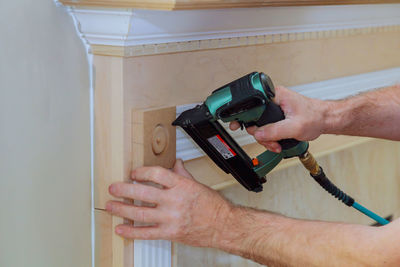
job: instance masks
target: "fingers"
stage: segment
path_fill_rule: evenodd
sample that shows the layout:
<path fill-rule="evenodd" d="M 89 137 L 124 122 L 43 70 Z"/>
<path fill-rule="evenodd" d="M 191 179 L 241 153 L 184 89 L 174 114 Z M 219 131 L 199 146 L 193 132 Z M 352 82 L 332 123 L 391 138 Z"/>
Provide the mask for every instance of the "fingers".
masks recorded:
<path fill-rule="evenodd" d="M 275 95 L 274 102 L 279 105 L 280 105 L 280 101 L 282 97 L 289 92 L 290 93 L 291 91 L 285 87 L 283 86 L 276 86 L 275 89 Z"/>
<path fill-rule="evenodd" d="M 246 131 L 251 135 L 254 135 L 255 131 L 256 132 L 258 128 L 257 126 L 252 126 L 247 128 L 246 127 Z"/>
<path fill-rule="evenodd" d="M 175 163 L 173 168 L 173 172 L 180 175 L 190 179 L 194 179 L 192 175 L 185 169 L 183 161 L 181 159 L 177 159 Z"/>
<path fill-rule="evenodd" d="M 131 226 L 131 225 L 122 224 L 117 226 L 116 227 L 115 232 L 119 235 L 126 238 L 131 239 L 146 240 L 150 240 L 165 239 L 160 228 L 158 226 L 138 227 Z"/>
<path fill-rule="evenodd" d="M 280 153 L 281 151 L 282 150 L 280 145 L 278 144 L 280 143 L 274 142 L 262 142 L 261 144 L 267 148 L 269 150 L 276 153 Z"/>
<path fill-rule="evenodd" d="M 174 187 L 177 183 L 180 177 L 173 172 L 164 168 L 160 167 L 141 167 L 134 170 L 131 175 L 131 179 L 142 182 L 153 182 L 159 184 L 168 188 L 170 188 Z"/>
<path fill-rule="evenodd" d="M 229 125 L 229 128 L 234 131 L 240 128 L 240 124 L 236 121 L 232 121 Z"/>
<path fill-rule="evenodd" d="M 147 202 L 157 204 L 161 202 L 162 190 L 155 187 L 141 184 L 137 184 L 125 183 L 121 182 L 119 183 L 115 183 L 109 186 L 109 190 L 110 194 L 116 197 L 133 199 Z"/>
<path fill-rule="evenodd" d="M 135 221 L 147 223 L 156 223 L 161 221 L 162 215 L 159 210 L 154 209 L 156 208 L 137 206 L 131 205 L 116 201 L 109 201 L 106 206 L 106 210 L 112 214 L 121 217 L 129 219 Z"/>
<path fill-rule="evenodd" d="M 285 120 L 279 121 L 275 123 L 270 124 L 260 127 L 255 131 L 254 135 L 255 139 L 259 142 L 264 142 L 277 141 L 283 139 L 292 138 L 293 132 L 295 132 L 294 125 L 290 125 L 290 123 L 287 119 Z"/>

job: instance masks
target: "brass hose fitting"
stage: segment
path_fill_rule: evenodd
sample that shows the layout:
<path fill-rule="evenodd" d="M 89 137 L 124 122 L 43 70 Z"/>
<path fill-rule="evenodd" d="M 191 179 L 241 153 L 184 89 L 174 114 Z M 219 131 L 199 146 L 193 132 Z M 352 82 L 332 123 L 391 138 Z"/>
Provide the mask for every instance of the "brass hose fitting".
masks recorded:
<path fill-rule="evenodd" d="M 307 151 L 305 153 L 299 156 L 299 158 L 301 162 L 304 166 L 310 173 L 310 174 L 315 176 L 316 175 L 320 174 L 321 171 L 319 166 L 312 154 Z"/>

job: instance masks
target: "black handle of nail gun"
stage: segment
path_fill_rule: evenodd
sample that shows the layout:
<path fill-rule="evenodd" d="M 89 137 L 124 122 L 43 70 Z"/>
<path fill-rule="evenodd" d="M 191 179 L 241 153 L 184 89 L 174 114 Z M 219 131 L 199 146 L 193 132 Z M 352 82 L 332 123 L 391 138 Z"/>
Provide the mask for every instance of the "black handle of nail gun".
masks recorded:
<path fill-rule="evenodd" d="M 283 112 L 279 105 L 278 105 L 272 101 L 268 102 L 267 107 L 259 119 L 259 120 L 254 122 L 254 123 L 244 125 L 247 127 L 254 125 L 258 126 L 259 127 L 263 126 L 267 124 L 274 123 L 285 119 L 284 113 Z M 283 150 L 289 149 L 297 145 L 300 141 L 299 141 L 295 139 L 282 139 L 284 140 L 279 140 L 278 142 L 281 146 Z"/>

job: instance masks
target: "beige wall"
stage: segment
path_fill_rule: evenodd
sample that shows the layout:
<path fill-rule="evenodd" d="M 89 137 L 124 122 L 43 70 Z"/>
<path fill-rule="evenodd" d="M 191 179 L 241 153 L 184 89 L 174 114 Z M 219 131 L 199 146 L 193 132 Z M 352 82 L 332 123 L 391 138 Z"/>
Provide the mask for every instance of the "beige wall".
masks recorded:
<path fill-rule="evenodd" d="M 5 267 L 34 266 L 46 267 L 51 266 L 91 266 L 90 235 L 90 151 L 89 122 L 89 80 L 88 65 L 84 47 L 76 34 L 72 20 L 63 8 L 56 7 L 53 1 L 17 0 L 19 1 L 0 1 L 0 265 Z"/>

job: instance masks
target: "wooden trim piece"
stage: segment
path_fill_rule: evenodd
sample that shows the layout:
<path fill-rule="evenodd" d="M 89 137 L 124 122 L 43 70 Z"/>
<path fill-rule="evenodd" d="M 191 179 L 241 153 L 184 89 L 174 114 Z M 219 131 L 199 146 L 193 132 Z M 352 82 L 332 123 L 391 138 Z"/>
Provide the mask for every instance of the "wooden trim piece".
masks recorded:
<path fill-rule="evenodd" d="M 238 8 L 264 7 L 265 6 L 298 6 L 321 5 L 333 5 L 356 4 L 372 4 L 395 3 L 400 3 L 400 0 L 386 0 L 382 1 L 378 0 L 257 0 L 253 1 L 241 0 L 164 0 L 153 0 L 149 1 L 137 0 L 61 0 L 60 2 L 68 6 L 90 6 L 112 8 L 119 8 L 123 7 L 128 8 L 153 9 L 164 10 L 179 10 L 202 9 Z"/>
<path fill-rule="evenodd" d="M 132 165 L 132 169 L 142 166 L 161 166 L 167 168 L 172 168 L 175 161 L 176 149 L 176 141 L 175 128 L 170 124 L 176 119 L 176 110 L 175 105 L 171 107 L 143 109 L 134 109 L 132 113 Z"/>
<path fill-rule="evenodd" d="M 103 210 L 95 209 L 95 267 L 109 267 L 113 266 L 118 267 L 129 266 L 133 266 L 133 240 L 126 240 L 119 236 L 114 233 L 115 226 L 123 223 L 123 219 L 111 215 L 107 212 Z"/>
<path fill-rule="evenodd" d="M 114 233 L 115 226 L 126 223 L 122 218 L 110 215 L 103 210 L 105 206 L 106 201 L 112 199 L 108 192 L 108 187 L 111 183 L 129 180 L 129 172 L 127 160 L 124 156 L 124 151 L 126 144 L 124 129 L 124 112 L 123 107 L 124 99 L 122 74 L 123 66 L 123 59 L 119 58 L 111 58 L 107 65 L 99 63 L 100 58 L 94 58 L 95 73 L 101 73 L 95 76 L 94 113 L 95 119 L 95 160 L 94 165 L 95 171 L 94 187 L 96 236 L 96 245 L 95 258 L 97 259 L 96 266 L 124 267 L 133 266 L 133 241 L 124 239 Z M 106 256 L 97 254 L 106 252 Z M 111 239 L 111 246 L 107 245 Z"/>
<path fill-rule="evenodd" d="M 167 168 L 172 168 L 175 161 L 176 149 L 176 139 L 175 128 L 170 124 L 176 119 L 176 106 L 165 107 L 144 109 L 133 109 L 132 114 L 132 169 L 142 166 L 161 166 Z M 134 266 L 171 267 L 171 242 L 166 240 L 134 240 Z M 144 203 L 138 202 L 138 206 Z"/>

